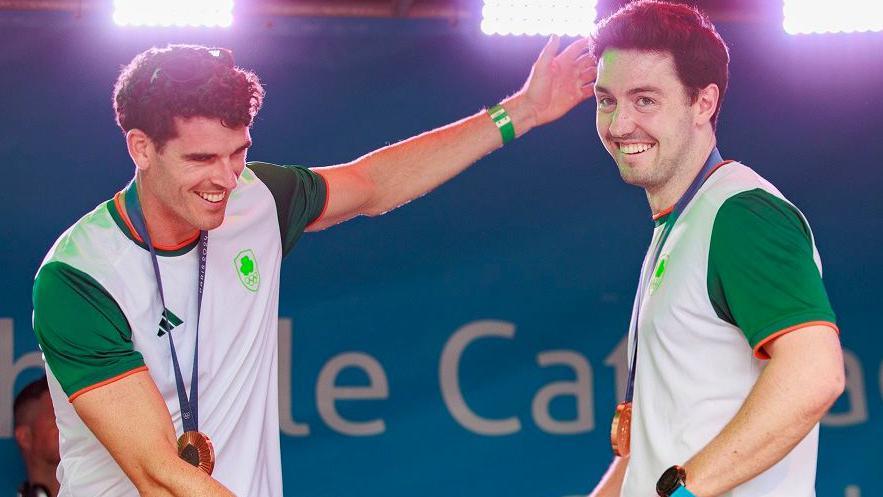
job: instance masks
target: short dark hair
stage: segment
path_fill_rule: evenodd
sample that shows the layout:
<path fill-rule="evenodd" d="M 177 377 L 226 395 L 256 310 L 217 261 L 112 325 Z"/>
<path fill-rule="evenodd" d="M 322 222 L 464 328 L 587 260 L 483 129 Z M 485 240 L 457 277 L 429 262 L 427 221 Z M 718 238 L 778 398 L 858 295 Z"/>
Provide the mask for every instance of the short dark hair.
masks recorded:
<path fill-rule="evenodd" d="M 700 90 L 712 83 L 716 84 L 720 91 L 718 106 L 711 118 L 712 127 L 716 128 L 717 120 L 727 87 L 729 55 L 727 46 L 707 16 L 695 7 L 658 0 L 639 0 L 628 4 L 598 23 L 596 33 L 592 35 L 594 43 L 593 54 L 598 60 L 607 48 L 634 49 L 656 52 L 666 52 L 672 55 L 677 74 L 681 82 L 687 89 L 691 103 L 695 103 Z"/>
<path fill-rule="evenodd" d="M 141 129 L 161 150 L 167 141 L 177 136 L 174 118 L 206 117 L 219 119 L 224 126 L 231 128 L 251 125 L 263 102 L 264 90 L 257 76 L 252 72 L 234 66 L 232 52 L 226 49 L 191 45 L 170 45 L 161 49 L 153 47 L 137 55 L 127 66 L 123 67 L 114 87 L 113 100 L 117 123 L 125 133 L 132 129 Z"/>
<path fill-rule="evenodd" d="M 23 388 L 14 399 L 13 410 L 14 422 L 14 426 L 17 427 L 25 422 L 25 409 L 33 402 L 39 400 L 42 395 L 49 390 L 48 382 L 46 375 L 30 383 Z"/>

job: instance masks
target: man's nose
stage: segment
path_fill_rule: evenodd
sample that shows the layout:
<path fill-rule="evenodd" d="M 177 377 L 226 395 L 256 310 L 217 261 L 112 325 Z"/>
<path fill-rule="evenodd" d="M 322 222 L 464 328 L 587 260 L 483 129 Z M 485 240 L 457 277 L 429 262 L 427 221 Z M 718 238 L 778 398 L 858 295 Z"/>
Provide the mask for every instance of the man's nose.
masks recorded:
<path fill-rule="evenodd" d="M 236 186 L 238 178 L 241 173 L 241 168 L 234 161 L 228 160 L 222 160 L 221 165 L 218 169 L 214 179 L 217 185 L 222 187 L 228 190 L 232 190 Z"/>
<path fill-rule="evenodd" d="M 625 137 L 631 134 L 635 128 L 635 123 L 629 111 L 620 106 L 616 108 L 612 114 L 609 129 L 609 134 L 614 137 Z"/>

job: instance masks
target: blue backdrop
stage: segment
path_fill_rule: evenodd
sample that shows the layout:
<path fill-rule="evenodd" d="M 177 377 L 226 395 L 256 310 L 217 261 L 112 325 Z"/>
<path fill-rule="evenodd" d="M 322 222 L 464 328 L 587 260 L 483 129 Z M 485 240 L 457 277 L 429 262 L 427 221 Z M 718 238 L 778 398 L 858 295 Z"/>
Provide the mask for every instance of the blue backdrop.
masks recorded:
<path fill-rule="evenodd" d="M 637 272 L 652 226 L 643 192 L 622 183 L 614 165 L 597 141 L 592 101 L 557 122 L 532 132 L 424 198 L 378 219 L 359 219 L 303 239 L 283 268 L 280 338 L 284 483 L 288 496 L 564 496 L 588 492 L 609 463 L 608 424 L 625 373 L 622 347 Z M 11 433 L 11 399 L 24 383 L 39 374 L 30 322 L 32 276 L 54 238 L 77 218 L 122 187 L 134 172 L 112 114 L 110 92 L 119 67 L 152 43 L 193 42 L 232 47 L 238 64 L 255 70 L 264 79 L 269 96 L 253 130 L 255 160 L 312 165 L 335 164 L 490 106 L 520 86 L 544 40 L 483 36 L 471 22 L 304 19 L 244 20 L 228 31 L 156 31 L 116 28 L 103 17 L 0 13 L 0 162 L 6 179 L 0 199 L 0 374 L 0 493 L 10 494 L 24 473 Z M 879 254 L 883 241 L 883 139 L 883 34 L 789 37 L 774 26 L 721 24 L 732 52 L 731 83 L 720 122 L 719 141 L 723 156 L 746 162 L 774 182 L 810 218 L 825 265 L 825 280 L 842 328 L 850 384 L 822 426 L 818 487 L 819 496 L 867 496 L 883 494 L 883 404 L 879 299 L 873 292 L 883 277 Z"/>

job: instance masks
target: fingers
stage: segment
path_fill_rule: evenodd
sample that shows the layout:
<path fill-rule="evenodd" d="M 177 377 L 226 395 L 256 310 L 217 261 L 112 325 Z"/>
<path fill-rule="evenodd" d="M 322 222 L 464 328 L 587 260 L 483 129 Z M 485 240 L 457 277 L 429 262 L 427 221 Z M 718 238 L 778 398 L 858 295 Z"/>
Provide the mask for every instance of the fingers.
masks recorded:
<path fill-rule="evenodd" d="M 564 58 L 569 61 L 573 61 L 583 56 L 591 49 L 591 40 L 588 38 L 580 38 L 565 48 L 561 55 Z"/>
<path fill-rule="evenodd" d="M 596 67 L 597 63 L 593 56 L 590 54 L 585 54 L 577 58 L 575 62 L 578 71 L 583 72 L 589 68 Z"/>
<path fill-rule="evenodd" d="M 594 82 L 597 76 L 597 68 L 594 64 L 584 68 L 579 71 L 579 77 L 580 81 L 584 82 Z"/>
<path fill-rule="evenodd" d="M 597 66 L 592 65 L 581 71 L 579 76 L 580 86 L 580 91 L 585 98 L 594 95 L 594 84 L 597 77 Z"/>
<path fill-rule="evenodd" d="M 558 51 L 560 43 L 560 38 L 556 35 L 552 35 L 541 52 L 537 62 L 540 65 L 545 66 L 549 65 L 556 55 Z"/>

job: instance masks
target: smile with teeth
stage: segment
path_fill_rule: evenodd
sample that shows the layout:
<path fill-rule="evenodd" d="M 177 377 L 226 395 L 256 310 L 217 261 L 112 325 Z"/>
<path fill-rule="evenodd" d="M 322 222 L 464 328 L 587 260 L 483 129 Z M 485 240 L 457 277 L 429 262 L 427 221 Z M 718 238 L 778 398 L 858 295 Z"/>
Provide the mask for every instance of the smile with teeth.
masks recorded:
<path fill-rule="evenodd" d="M 639 154 L 652 148 L 656 145 L 652 143 L 639 143 L 625 144 L 619 143 L 618 145 L 619 151 L 627 155 Z"/>
<path fill-rule="evenodd" d="M 217 203 L 223 201 L 226 195 L 226 192 L 206 193 L 208 192 L 196 192 L 196 194 L 206 201 L 213 203 Z"/>

